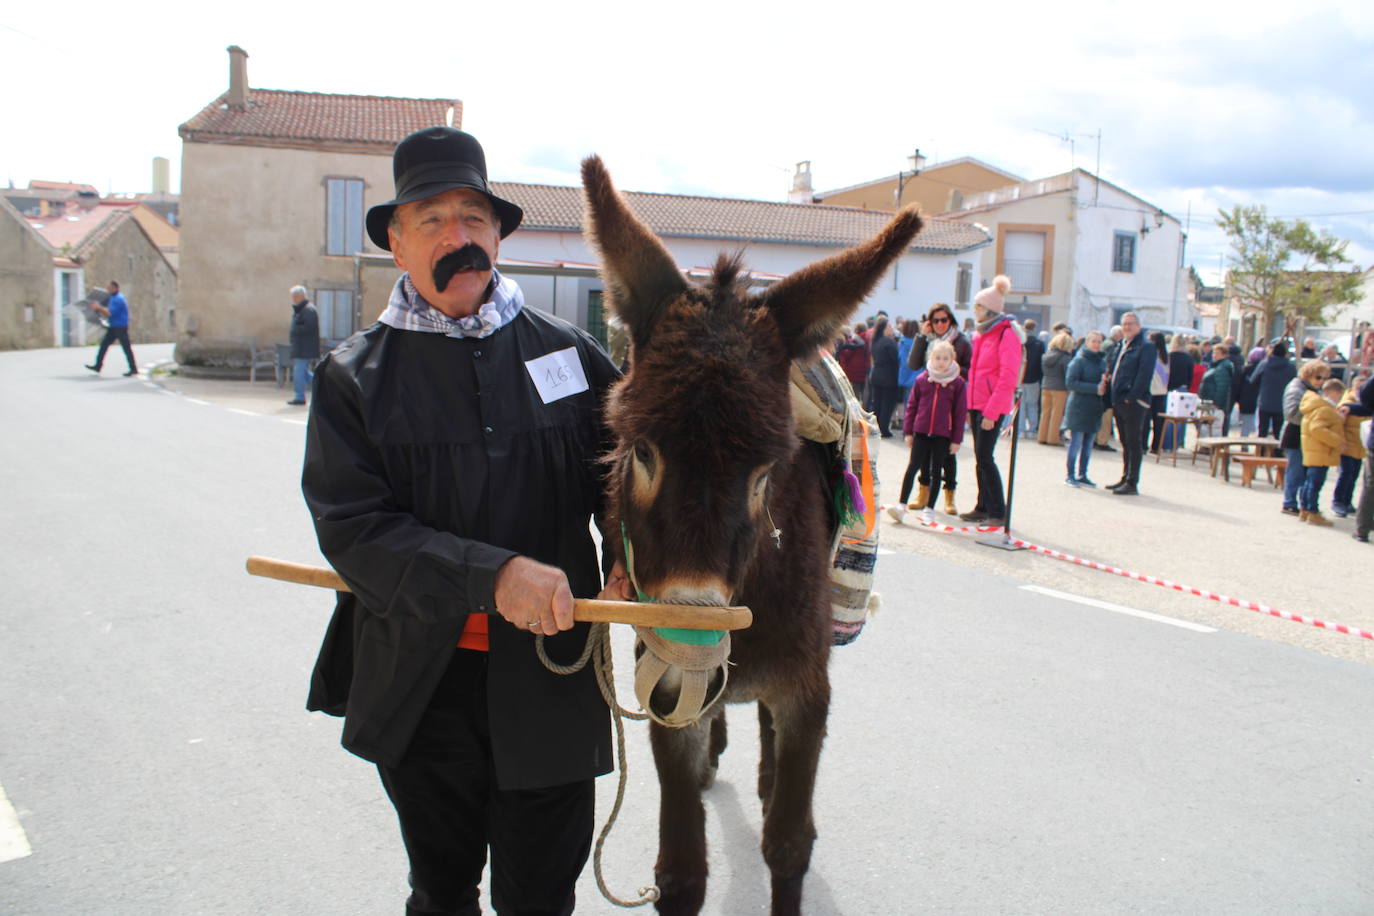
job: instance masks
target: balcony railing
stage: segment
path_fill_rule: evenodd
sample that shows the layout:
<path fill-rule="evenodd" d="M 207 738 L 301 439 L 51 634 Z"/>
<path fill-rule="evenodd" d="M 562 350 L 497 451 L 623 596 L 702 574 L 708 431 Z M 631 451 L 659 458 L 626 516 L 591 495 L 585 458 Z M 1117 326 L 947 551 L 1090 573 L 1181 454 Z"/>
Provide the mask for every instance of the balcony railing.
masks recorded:
<path fill-rule="evenodd" d="M 1038 293 L 1043 289 L 1044 265 L 1043 260 L 1026 260 L 1004 259 L 1003 266 L 1006 274 L 1012 282 L 1011 291 L 1018 292 Z"/>

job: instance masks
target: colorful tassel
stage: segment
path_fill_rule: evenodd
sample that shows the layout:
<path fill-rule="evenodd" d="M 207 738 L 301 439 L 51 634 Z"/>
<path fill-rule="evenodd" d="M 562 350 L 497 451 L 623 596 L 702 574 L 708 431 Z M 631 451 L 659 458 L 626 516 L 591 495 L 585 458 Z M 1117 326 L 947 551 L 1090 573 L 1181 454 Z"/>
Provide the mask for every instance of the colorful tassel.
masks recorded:
<path fill-rule="evenodd" d="M 841 528 L 847 528 L 863 520 L 865 505 L 860 482 L 850 470 L 847 460 L 841 460 L 838 465 L 839 477 L 833 488 L 833 503 Z"/>

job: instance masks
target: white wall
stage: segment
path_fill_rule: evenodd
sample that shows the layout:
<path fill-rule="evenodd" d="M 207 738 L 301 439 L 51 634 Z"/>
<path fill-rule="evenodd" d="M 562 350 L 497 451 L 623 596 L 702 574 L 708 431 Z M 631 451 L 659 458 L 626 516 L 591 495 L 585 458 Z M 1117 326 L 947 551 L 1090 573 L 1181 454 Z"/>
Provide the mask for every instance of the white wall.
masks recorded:
<path fill-rule="evenodd" d="M 1077 331 L 1110 328 L 1114 307 L 1129 307 L 1141 314 L 1143 324 L 1191 325 L 1192 317 L 1180 276 L 1182 228 L 1178 220 L 1166 215 L 1161 226 L 1156 227 L 1156 210 L 1104 183 L 1099 188 L 1093 180 L 1080 173 L 1076 176 L 1074 279 L 1068 323 Z M 1135 270 L 1131 273 L 1113 271 L 1114 238 L 1117 230 L 1131 232 L 1136 240 Z M 1140 231 L 1142 223 L 1151 230 L 1142 237 Z"/>
<path fill-rule="evenodd" d="M 893 316 L 916 317 L 938 301 L 953 303 L 956 289 L 958 261 L 978 262 L 978 251 L 957 255 L 906 253 L 886 275 L 856 314 L 864 315 L 883 309 Z M 744 264 L 748 269 L 785 276 L 811 263 L 838 253 L 842 249 L 816 246 L 763 243 L 747 244 L 695 239 L 665 238 L 664 242 L 680 268 L 710 268 L 721 251 L 732 252 L 744 247 Z M 570 261 L 592 264 L 599 262 L 580 233 L 520 230 L 501 243 L 501 257 L 535 261 Z M 518 279 L 530 304 L 549 311 L 552 304 L 552 284 L 550 279 L 522 276 Z M 574 298 L 585 298 L 586 283 L 580 291 L 572 279 L 559 282 L 557 314 L 576 321 Z"/>

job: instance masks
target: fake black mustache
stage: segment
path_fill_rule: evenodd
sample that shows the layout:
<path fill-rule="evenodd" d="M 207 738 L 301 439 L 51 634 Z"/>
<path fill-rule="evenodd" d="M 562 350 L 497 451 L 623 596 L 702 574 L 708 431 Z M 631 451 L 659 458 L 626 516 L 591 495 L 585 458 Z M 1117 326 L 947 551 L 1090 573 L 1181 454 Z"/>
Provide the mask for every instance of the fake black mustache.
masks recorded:
<path fill-rule="evenodd" d="M 433 276 L 436 288 L 439 292 L 443 292 L 455 274 L 466 269 L 481 271 L 490 270 L 492 265 L 488 254 L 480 247 L 473 243 L 469 243 L 443 256 L 433 269 Z"/>

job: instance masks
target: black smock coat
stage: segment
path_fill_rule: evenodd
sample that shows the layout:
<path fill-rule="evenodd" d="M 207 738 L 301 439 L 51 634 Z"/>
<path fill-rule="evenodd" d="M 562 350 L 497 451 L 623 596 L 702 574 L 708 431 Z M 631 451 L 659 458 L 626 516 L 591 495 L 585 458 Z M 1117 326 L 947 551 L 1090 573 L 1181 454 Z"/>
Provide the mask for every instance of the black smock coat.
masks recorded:
<path fill-rule="evenodd" d="M 508 623 L 494 612 L 494 582 L 500 566 L 518 553 L 564 570 L 575 597 L 595 597 L 602 581 L 588 522 L 601 509 L 603 474 L 599 459 L 611 442 L 600 415 L 607 389 L 619 373 L 593 338 L 560 319 L 524 307 L 511 322 L 485 339 L 457 338 L 375 324 L 337 347 L 317 368 L 303 471 L 303 489 L 324 555 L 353 591 L 340 594 L 312 678 L 307 708 L 345 717 L 342 745 L 364 759 L 395 765 L 402 757 L 453 653 L 469 613 L 489 613 L 488 705 L 494 771 L 501 790 L 561 785 L 610 771 L 609 715 L 588 667 L 576 675 L 551 674 L 537 659 L 533 635 Z M 525 363 L 573 347 L 588 381 L 588 390 L 545 403 Z M 564 664 L 577 659 L 589 628 L 580 624 L 544 642 L 551 659 Z"/>

